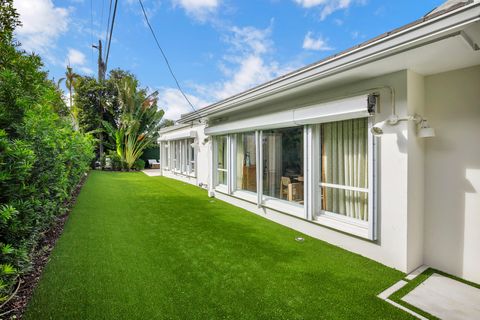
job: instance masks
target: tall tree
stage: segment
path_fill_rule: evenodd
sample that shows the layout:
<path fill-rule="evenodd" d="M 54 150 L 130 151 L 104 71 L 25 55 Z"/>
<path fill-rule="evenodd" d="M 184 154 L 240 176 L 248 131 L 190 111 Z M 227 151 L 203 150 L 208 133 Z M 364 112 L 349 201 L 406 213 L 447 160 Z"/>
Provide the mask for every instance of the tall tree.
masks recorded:
<path fill-rule="evenodd" d="M 70 111 L 72 115 L 75 127 L 78 129 L 78 109 L 74 107 L 73 102 L 73 91 L 76 83 L 79 77 L 79 75 L 74 72 L 73 71 L 72 67 L 68 65 L 67 68 L 65 75 L 65 82 L 66 86 L 69 91 L 69 100 L 70 106 L 69 104 Z"/>
<path fill-rule="evenodd" d="M 147 96 L 146 91 L 137 89 L 138 84 L 135 78 L 126 77 L 121 80 L 118 88 L 121 113 L 116 128 L 104 120 L 104 125 L 108 133 L 115 141 L 117 152 L 122 159 L 126 164 L 128 169 L 132 168 L 135 162 L 142 154 L 144 150 L 154 144 L 159 134 L 158 132 L 161 126 L 161 120 L 165 111 L 158 109 L 156 93 Z"/>

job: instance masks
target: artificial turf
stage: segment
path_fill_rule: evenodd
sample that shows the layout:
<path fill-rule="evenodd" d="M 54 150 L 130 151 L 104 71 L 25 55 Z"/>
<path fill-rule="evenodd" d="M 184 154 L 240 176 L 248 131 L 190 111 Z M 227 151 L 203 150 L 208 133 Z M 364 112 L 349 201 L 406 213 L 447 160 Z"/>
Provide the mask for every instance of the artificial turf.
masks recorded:
<path fill-rule="evenodd" d="M 229 204 L 209 198 L 203 189 L 163 177 L 148 177 L 142 173 L 92 172 L 81 192 L 72 213 L 47 265 L 26 311 L 25 319 L 412 319 L 410 315 L 379 299 L 376 295 L 402 278 L 404 274 L 368 259 L 304 235 Z M 306 239 L 303 243 L 294 240 L 300 235 Z"/>

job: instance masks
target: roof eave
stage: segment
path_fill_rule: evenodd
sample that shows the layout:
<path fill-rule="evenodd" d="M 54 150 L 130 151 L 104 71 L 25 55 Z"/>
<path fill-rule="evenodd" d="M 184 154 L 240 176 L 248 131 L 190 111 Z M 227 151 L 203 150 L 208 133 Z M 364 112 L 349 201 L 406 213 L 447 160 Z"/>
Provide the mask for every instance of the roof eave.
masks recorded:
<path fill-rule="evenodd" d="M 208 106 L 197 111 L 182 115 L 178 123 L 187 123 L 197 119 L 209 116 L 221 111 L 238 106 L 250 99 L 258 99 L 260 94 L 264 97 L 270 95 L 275 94 L 273 86 L 281 84 L 284 91 L 290 84 L 297 83 L 301 85 L 310 78 L 314 80 L 320 77 L 324 78 L 329 76 L 330 66 L 343 59 L 339 65 L 335 66 L 336 74 L 352 68 L 356 62 L 360 62 L 362 59 L 370 58 L 370 63 L 383 58 L 382 52 L 390 52 L 396 48 L 406 44 L 415 45 L 415 41 L 419 42 L 426 41 L 425 36 L 433 36 L 441 30 L 465 23 L 465 20 L 480 19 L 480 14 L 473 12 L 465 18 L 452 21 L 444 26 L 440 26 L 432 32 L 431 28 L 426 28 L 443 21 L 454 19 L 458 15 L 468 13 L 472 8 L 479 7 L 480 3 L 476 2 L 470 2 L 461 6 L 455 6 L 444 12 L 432 16 L 428 16 L 370 40 L 338 54 L 302 68 L 282 76 L 243 92 Z M 392 43 L 398 38 L 405 37 L 405 39 L 399 43 Z M 358 56 L 362 51 L 366 54 L 363 56 Z M 419 35 L 417 31 L 424 29 Z M 409 34 L 412 34 L 412 39 L 409 39 Z M 263 90 L 263 93 L 258 93 Z"/>

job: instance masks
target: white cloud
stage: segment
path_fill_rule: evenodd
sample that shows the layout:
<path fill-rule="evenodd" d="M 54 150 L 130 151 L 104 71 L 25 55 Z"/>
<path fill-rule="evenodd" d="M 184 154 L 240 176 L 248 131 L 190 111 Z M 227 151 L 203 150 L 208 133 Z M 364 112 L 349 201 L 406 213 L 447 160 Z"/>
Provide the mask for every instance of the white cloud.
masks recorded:
<path fill-rule="evenodd" d="M 185 10 L 187 14 L 201 21 L 207 20 L 209 14 L 215 13 L 220 4 L 220 0 L 172 0 L 174 6 L 180 6 Z"/>
<path fill-rule="evenodd" d="M 227 53 L 218 65 L 224 76 L 223 80 L 205 84 L 191 84 L 188 86 L 194 94 L 187 95 L 197 109 L 239 93 L 262 83 L 266 82 L 291 70 L 298 66 L 299 62 L 286 65 L 282 65 L 272 58 L 271 55 L 274 51 L 274 45 L 271 39 L 272 25 L 265 29 L 259 29 L 252 27 L 233 27 L 229 29 L 223 39 L 229 46 Z M 192 111 L 190 107 L 181 94 L 176 88 L 162 88 L 159 92 L 159 105 L 164 107 L 166 111 L 166 118 L 177 120 L 181 114 L 187 113 Z"/>
<path fill-rule="evenodd" d="M 84 65 L 86 61 L 86 56 L 80 51 L 75 49 L 69 48 L 68 51 L 67 55 L 67 59 L 66 63 L 72 65 Z"/>
<path fill-rule="evenodd" d="M 51 0 L 15 0 L 14 5 L 18 11 L 22 25 L 16 31 L 17 36 L 21 43 L 23 48 L 29 51 L 34 51 L 40 53 L 46 53 L 50 48 L 54 47 L 58 37 L 68 31 L 70 10 L 66 8 L 56 7 Z"/>
<path fill-rule="evenodd" d="M 293 0 L 298 4 L 305 8 L 309 8 L 320 7 L 320 19 L 323 20 L 335 11 L 349 8 L 350 6 L 355 0 Z M 363 0 L 356 0 L 361 4 L 363 4 L 367 1 Z"/>
<path fill-rule="evenodd" d="M 94 71 L 90 68 L 85 66 L 81 66 L 80 68 L 79 66 L 80 71 L 85 74 L 89 75 L 93 75 L 94 73 Z"/>
<path fill-rule="evenodd" d="M 272 25 L 265 29 L 259 29 L 252 27 L 234 27 L 230 29 L 230 35 L 224 39 L 231 46 L 229 55 L 224 56 L 224 61 L 221 65 L 221 69 L 227 78 L 223 81 L 212 84 L 203 89 L 199 88 L 200 92 L 211 93 L 211 97 L 215 100 L 224 99 L 272 79 L 293 69 L 292 66 L 282 66 L 270 56 L 274 50 L 274 46 L 271 39 Z"/>
<path fill-rule="evenodd" d="M 318 38 L 313 38 L 313 34 L 312 32 L 308 32 L 305 36 L 303 43 L 303 48 L 307 50 L 324 51 L 329 51 L 334 49 L 328 45 L 327 40 L 325 40 L 322 36 L 316 37 Z"/>
<path fill-rule="evenodd" d="M 179 90 L 175 88 L 169 88 L 163 87 L 158 90 L 159 91 L 158 100 L 158 106 L 165 111 L 164 118 L 176 120 L 179 119 L 182 114 L 188 113 L 192 111 L 192 109 Z M 200 98 L 193 95 L 187 94 L 188 98 L 195 107 L 196 108 L 201 108 L 206 106 L 210 103 Z"/>
<path fill-rule="evenodd" d="M 69 65 L 75 68 L 74 72 L 79 70 L 84 74 L 92 75 L 94 72 L 92 69 L 86 66 L 87 62 L 87 60 L 85 54 L 77 49 L 69 48 L 67 54 L 67 56 L 65 60 L 65 65 Z"/>

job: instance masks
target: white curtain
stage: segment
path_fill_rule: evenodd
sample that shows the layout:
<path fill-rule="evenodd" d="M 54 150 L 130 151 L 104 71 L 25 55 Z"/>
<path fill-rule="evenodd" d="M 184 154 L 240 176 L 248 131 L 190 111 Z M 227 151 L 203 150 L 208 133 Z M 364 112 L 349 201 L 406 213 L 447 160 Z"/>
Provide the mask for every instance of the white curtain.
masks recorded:
<path fill-rule="evenodd" d="M 322 124 L 322 162 L 321 181 L 325 183 L 334 184 L 349 187 L 368 188 L 368 118 L 355 119 Z M 368 193 L 357 191 L 347 190 L 331 187 L 322 187 L 322 210 L 324 210 L 364 221 L 368 221 Z"/>

